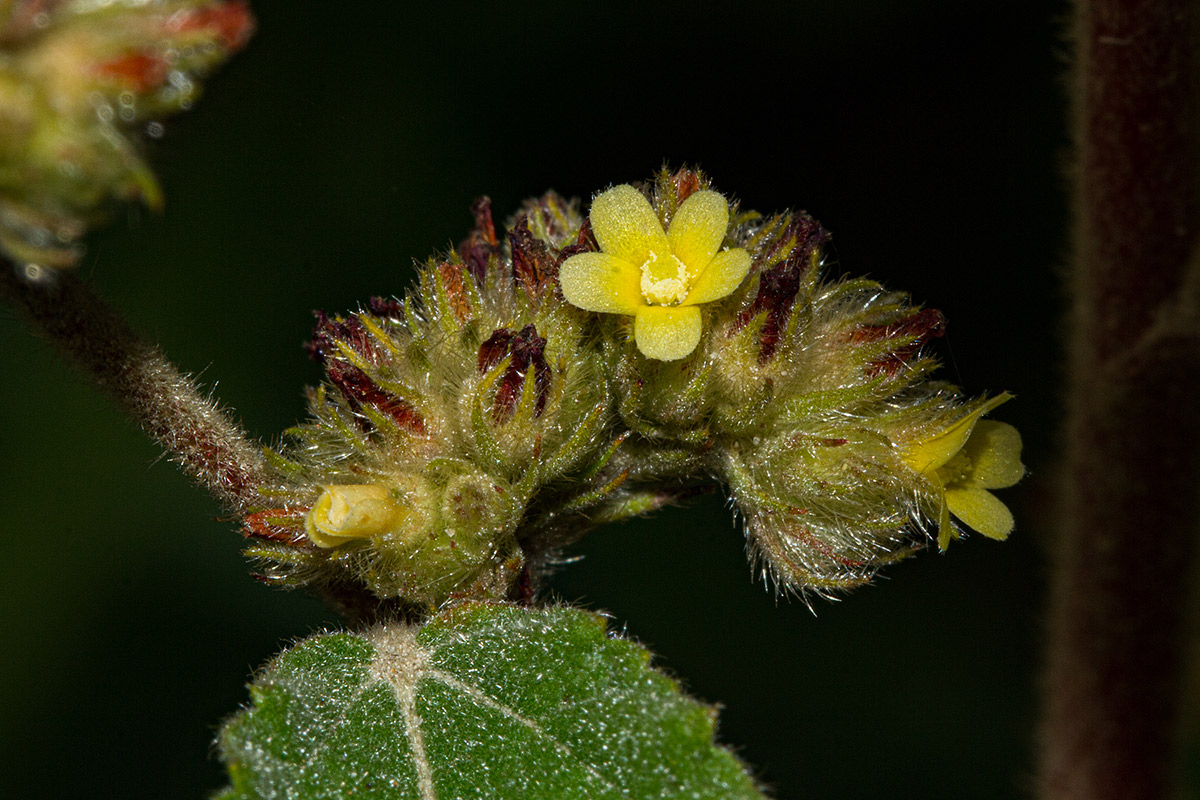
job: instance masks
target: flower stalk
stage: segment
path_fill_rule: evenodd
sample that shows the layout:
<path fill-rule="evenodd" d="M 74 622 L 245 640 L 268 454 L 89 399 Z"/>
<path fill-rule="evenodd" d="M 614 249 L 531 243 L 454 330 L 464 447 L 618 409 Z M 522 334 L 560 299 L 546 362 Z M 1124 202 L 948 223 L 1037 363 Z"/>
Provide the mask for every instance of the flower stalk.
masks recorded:
<path fill-rule="evenodd" d="M 259 489 L 270 477 L 260 446 L 210 397 L 166 358 L 159 348 L 138 336 L 131 327 L 73 273 L 19 266 L 0 255 L 0 296 L 21 314 L 31 326 L 53 344 L 63 356 L 86 374 L 183 468 L 186 473 L 232 511 L 242 512 L 259 501 Z"/>

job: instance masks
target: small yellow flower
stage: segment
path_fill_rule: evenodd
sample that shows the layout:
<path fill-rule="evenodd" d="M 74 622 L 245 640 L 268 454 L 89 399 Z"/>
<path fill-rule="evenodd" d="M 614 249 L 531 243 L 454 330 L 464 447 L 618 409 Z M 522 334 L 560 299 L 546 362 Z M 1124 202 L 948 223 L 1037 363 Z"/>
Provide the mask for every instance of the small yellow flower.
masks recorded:
<path fill-rule="evenodd" d="M 732 293 L 745 278 L 752 259 L 741 247 L 719 251 L 728 227 L 728 203 L 721 194 L 708 190 L 695 191 L 679 206 L 666 232 L 646 197 L 630 185 L 618 185 L 596 196 L 590 211 L 591 228 L 602 251 L 573 255 L 561 265 L 559 278 L 565 299 L 574 305 L 590 311 L 634 316 L 634 337 L 639 350 L 647 357 L 665 361 L 681 359 L 693 352 L 700 340 L 702 325 L 699 304 L 715 301 Z"/>
<path fill-rule="evenodd" d="M 938 533 L 939 548 L 944 551 L 952 538 L 959 536 L 950 521 L 950 513 L 973 529 L 990 538 L 1001 540 L 1007 537 L 1014 525 L 1012 514 L 1005 505 L 987 490 L 1012 486 L 1024 475 L 1025 469 L 1020 460 L 1021 440 L 1019 432 L 1012 425 L 991 421 L 980 421 L 980 417 L 1012 397 L 1006 393 L 998 396 L 930 438 L 907 446 L 901 450 L 901 459 L 941 493 Z"/>

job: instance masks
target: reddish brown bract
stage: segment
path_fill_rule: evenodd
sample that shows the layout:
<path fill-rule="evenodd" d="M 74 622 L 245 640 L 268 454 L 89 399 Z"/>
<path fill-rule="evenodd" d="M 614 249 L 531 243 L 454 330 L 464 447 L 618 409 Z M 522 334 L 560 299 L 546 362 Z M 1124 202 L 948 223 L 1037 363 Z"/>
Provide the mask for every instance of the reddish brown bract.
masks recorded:
<path fill-rule="evenodd" d="M 923 309 L 898 322 L 886 325 L 861 325 L 850 334 L 850 341 L 856 343 L 874 342 L 889 339 L 895 342 L 896 347 L 869 364 L 867 370 L 869 375 L 894 375 L 929 341 L 944 335 L 946 323 L 944 315 L 936 309 Z"/>
<path fill-rule="evenodd" d="M 368 364 L 379 365 L 383 357 L 370 333 L 358 318 L 352 316 L 344 320 L 330 318 L 323 312 L 317 311 L 318 322 L 314 330 L 313 339 L 307 346 L 310 357 L 324 365 L 330 381 L 346 399 L 352 411 L 357 412 L 359 426 L 369 431 L 370 421 L 361 413 L 364 405 L 369 405 L 379 412 L 390 417 L 402 428 L 416 434 L 425 433 L 424 418 L 409 401 L 381 388 L 366 372 L 345 360 L 334 342 L 338 340 L 363 357 Z"/>
<path fill-rule="evenodd" d="M 463 265 L 458 263 L 444 261 L 437 266 L 438 274 L 444 288 L 453 313 L 460 324 L 464 324 L 472 318 L 472 310 L 470 300 L 467 294 L 463 279 Z"/>
<path fill-rule="evenodd" d="M 752 319 L 765 311 L 767 315 L 761 330 L 759 361 L 764 364 L 773 357 L 777 349 L 782 331 L 791 312 L 801 285 L 801 278 L 809 268 L 817 266 L 821 246 L 829 240 L 829 235 L 816 220 L 801 211 L 791 218 L 784 230 L 759 258 L 760 263 L 770 264 L 761 269 L 757 294 L 751 304 L 740 313 L 736 321 L 735 329 L 743 328 Z M 781 250 L 790 243 L 791 248 L 783 258 L 772 262 Z"/>
<path fill-rule="evenodd" d="M 557 284 L 557 262 L 545 242 L 534 237 L 530 229 L 527 217 L 522 214 L 508 237 L 512 254 L 513 275 L 516 282 L 531 298 L 540 299 L 546 291 Z"/>
<path fill-rule="evenodd" d="M 245 0 L 232 0 L 232 2 L 216 4 L 208 7 L 195 9 L 172 17 L 169 27 L 177 31 L 189 31 L 202 30 L 210 32 L 221 39 L 223 46 L 232 49 L 239 49 L 247 42 L 254 29 L 254 21 Z"/>
<path fill-rule="evenodd" d="M 511 361 L 498 381 L 493 408 L 494 419 L 498 422 L 511 416 L 520 398 L 527 374 L 532 367 L 536 393 L 535 417 L 540 415 L 545 406 L 550 387 L 550 370 L 544 354 L 546 339 L 538 335 L 534 326 L 530 323 L 516 333 L 504 328 L 498 329 L 480 346 L 478 360 L 479 372 L 485 372 L 496 367 L 507 357 L 511 356 Z"/>
<path fill-rule="evenodd" d="M 143 53 L 134 52 L 97 64 L 95 68 L 97 74 L 114 80 L 138 93 L 143 93 L 163 83 L 168 73 L 168 64 L 163 58 Z"/>
<path fill-rule="evenodd" d="M 245 536 L 277 542 L 295 546 L 306 541 L 303 524 L 309 509 L 305 507 L 285 507 L 268 509 L 247 515 L 243 520 L 243 532 Z"/>
<path fill-rule="evenodd" d="M 681 204 L 690 196 L 695 192 L 700 189 L 700 179 L 698 174 L 691 170 L 685 169 L 681 169 L 672 176 L 672 182 L 676 195 L 677 203 Z"/>
<path fill-rule="evenodd" d="M 499 244 L 495 231 L 490 198 L 484 196 L 475 200 L 470 209 L 475 219 L 475 228 L 459 246 L 458 250 L 468 270 L 479 284 L 483 284 L 489 259 L 499 253 Z"/>

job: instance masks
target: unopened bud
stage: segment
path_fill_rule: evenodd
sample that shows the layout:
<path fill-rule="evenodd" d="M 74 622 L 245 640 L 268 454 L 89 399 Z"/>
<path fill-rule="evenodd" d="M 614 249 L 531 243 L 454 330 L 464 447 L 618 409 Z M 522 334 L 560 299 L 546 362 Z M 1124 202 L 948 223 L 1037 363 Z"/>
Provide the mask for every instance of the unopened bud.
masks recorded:
<path fill-rule="evenodd" d="M 404 516 L 403 508 L 396 502 L 389 491 L 381 486 L 365 484 L 326 486 L 323 493 L 314 505 L 306 520 L 306 532 L 311 540 L 320 547 L 331 548 L 345 544 L 353 540 L 375 538 L 393 530 Z"/>

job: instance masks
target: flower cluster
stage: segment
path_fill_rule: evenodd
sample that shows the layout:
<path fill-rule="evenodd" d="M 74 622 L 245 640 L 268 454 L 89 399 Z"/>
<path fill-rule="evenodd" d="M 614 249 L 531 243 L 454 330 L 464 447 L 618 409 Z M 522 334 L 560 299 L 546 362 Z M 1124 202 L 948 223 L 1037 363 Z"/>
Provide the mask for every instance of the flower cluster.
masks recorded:
<path fill-rule="evenodd" d="M 143 125 L 152 137 L 161 131 L 159 119 L 190 107 L 200 95 L 200 80 L 246 43 L 254 25 L 244 0 L 120 0 L 86 3 L 57 0 L 10 0 L 0 3 L 0 249 L 14 258 L 53 267 L 71 266 L 79 256 L 79 240 L 87 227 L 104 218 L 115 202 L 139 200 L 156 209 L 163 199 L 154 175 L 140 153 L 138 134 Z"/>
<path fill-rule="evenodd" d="M 943 549 L 959 532 L 951 517 L 991 538 L 1005 538 L 1013 517 L 989 490 L 1014 484 L 1023 474 L 1015 428 L 980 418 L 1009 397 L 965 402 L 955 387 L 929 377 L 936 365 L 926 345 L 944 332 L 944 317 L 868 280 L 825 279 L 820 272 L 827 233 L 803 212 L 766 217 L 736 210 L 697 171 L 662 172 L 647 188 L 621 184 L 597 195 L 587 215 L 552 193 L 527 204 L 500 237 L 485 199 L 475 206 L 476 228 L 457 249 L 424 265 L 417 289 L 403 300 L 372 300 L 368 307 L 345 317 L 320 316 L 310 352 L 325 365 L 328 381 L 312 393 L 313 421 L 291 431 L 291 441 L 271 456 L 279 481 L 244 523 L 267 578 L 286 584 L 360 585 L 376 594 L 432 608 L 457 595 L 509 597 L 532 591 L 540 564 L 596 524 L 654 510 L 716 480 L 730 492 L 763 575 L 788 591 L 825 593 L 862 584 L 881 566 L 918 550 L 930 531 Z"/>
<path fill-rule="evenodd" d="M 485 200 L 478 208 L 479 227 L 458 250 L 423 266 L 417 291 L 403 300 L 375 298 L 365 308 L 342 318 L 320 315 L 309 353 L 325 366 L 328 382 L 311 393 L 314 421 L 290 431 L 291 444 L 270 455 L 280 482 L 245 521 L 245 530 L 255 541 L 248 552 L 263 560 L 266 576 L 285 585 L 360 583 L 379 596 L 404 598 L 420 605 L 436 605 L 455 593 L 504 595 L 521 574 L 528 555 L 570 539 L 587 520 L 584 511 L 604 501 L 615 509 L 625 496 L 613 470 L 612 398 L 604 367 L 586 347 L 587 319 L 557 297 L 555 277 L 558 263 L 580 247 L 582 220 L 575 206 L 551 194 L 528 205 L 501 243 Z"/>

